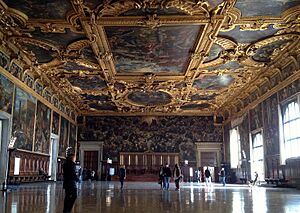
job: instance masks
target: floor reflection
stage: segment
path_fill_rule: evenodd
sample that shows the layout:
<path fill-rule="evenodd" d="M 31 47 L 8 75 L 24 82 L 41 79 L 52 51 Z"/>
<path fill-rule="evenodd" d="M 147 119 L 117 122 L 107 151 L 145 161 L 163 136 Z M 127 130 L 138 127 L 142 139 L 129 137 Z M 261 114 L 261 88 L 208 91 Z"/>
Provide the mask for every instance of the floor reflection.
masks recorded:
<path fill-rule="evenodd" d="M 139 212 L 145 213 L 174 212 L 232 213 L 269 212 L 296 213 L 300 212 L 300 191 L 292 189 L 253 187 L 234 185 L 227 185 L 225 188 L 218 184 L 208 187 L 202 184 L 182 184 L 180 191 L 175 191 L 174 185 L 169 191 L 160 190 L 158 183 L 137 183 L 133 182 L 127 183 L 122 191 L 118 182 L 84 182 L 79 185 L 78 196 L 72 213 L 77 213 L 82 212 L 86 213 L 93 212 L 128 212 L 132 213 Z M 41 183 L 21 185 L 13 190 L 0 194 L 0 207 L 3 212 L 12 213 L 26 212 L 51 213 L 62 212 L 63 206 L 64 193 L 62 185 L 59 181 L 58 183 Z"/>

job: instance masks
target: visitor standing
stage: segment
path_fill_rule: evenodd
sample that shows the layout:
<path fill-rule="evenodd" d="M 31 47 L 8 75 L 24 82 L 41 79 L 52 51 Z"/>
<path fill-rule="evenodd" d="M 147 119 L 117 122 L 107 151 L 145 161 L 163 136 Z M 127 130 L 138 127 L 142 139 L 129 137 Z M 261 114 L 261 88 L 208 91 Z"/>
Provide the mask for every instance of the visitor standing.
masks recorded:
<path fill-rule="evenodd" d="M 173 173 L 174 180 L 175 184 L 176 190 L 179 190 L 179 186 L 182 176 L 180 166 L 179 168 L 178 164 L 175 164 L 175 167 Z"/>
<path fill-rule="evenodd" d="M 164 183 L 164 169 L 162 164 L 159 169 L 159 178 L 158 183 L 160 184 L 161 188 L 162 189 L 163 189 Z"/>
<path fill-rule="evenodd" d="M 171 177 L 171 170 L 168 164 L 165 164 L 164 171 L 164 189 L 169 190 L 170 181 Z"/>
<path fill-rule="evenodd" d="M 73 152 L 71 147 L 68 147 L 66 151 L 66 160 L 64 164 L 63 165 L 63 176 L 64 178 L 63 183 L 63 187 L 65 191 L 64 207 L 63 212 L 66 213 L 71 212 L 72 209 L 74 204 L 77 197 L 77 186 L 76 182 L 80 181 L 79 180 L 76 174 L 75 154 Z"/>
<path fill-rule="evenodd" d="M 124 181 L 126 178 L 126 172 L 125 165 L 121 165 L 120 167 L 119 174 L 119 178 L 121 185 L 121 189 L 123 189 Z"/>
<path fill-rule="evenodd" d="M 209 167 L 207 167 L 204 173 L 205 177 L 206 186 L 210 186 L 209 185 L 211 186 L 211 177 L 210 170 L 207 168 Z"/>
<path fill-rule="evenodd" d="M 225 170 L 223 167 L 219 173 L 221 179 L 221 183 L 223 184 L 224 187 L 226 184 Z"/>

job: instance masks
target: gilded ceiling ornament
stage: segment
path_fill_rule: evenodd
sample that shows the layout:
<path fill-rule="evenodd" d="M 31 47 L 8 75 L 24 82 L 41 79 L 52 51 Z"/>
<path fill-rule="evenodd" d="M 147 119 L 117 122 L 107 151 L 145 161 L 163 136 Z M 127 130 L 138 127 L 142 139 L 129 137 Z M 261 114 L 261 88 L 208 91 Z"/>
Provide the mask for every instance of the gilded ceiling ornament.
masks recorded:
<path fill-rule="evenodd" d="M 161 26 L 161 24 L 160 20 L 157 15 L 158 14 L 154 14 L 152 15 L 148 15 L 146 19 L 142 20 L 140 23 L 141 26 L 148 27 L 152 29 L 156 28 L 160 26 Z"/>

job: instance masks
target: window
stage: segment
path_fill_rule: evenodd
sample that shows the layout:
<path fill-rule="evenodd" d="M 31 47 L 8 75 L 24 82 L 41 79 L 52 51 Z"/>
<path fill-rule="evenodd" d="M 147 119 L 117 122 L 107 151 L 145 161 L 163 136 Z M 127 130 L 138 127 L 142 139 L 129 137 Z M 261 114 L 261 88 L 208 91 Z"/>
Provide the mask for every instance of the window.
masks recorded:
<path fill-rule="evenodd" d="M 238 127 L 235 128 L 230 130 L 230 160 L 231 168 L 238 168 L 240 164 L 241 157 L 240 153 L 240 138 L 239 134 Z"/>
<path fill-rule="evenodd" d="M 260 132 L 257 133 L 252 135 L 252 163 L 251 168 L 252 172 L 251 173 L 252 179 L 254 179 L 254 172 L 256 172 L 258 173 L 258 177 L 263 179 L 264 177 L 264 157 L 263 140 L 262 133 Z"/>
<path fill-rule="evenodd" d="M 297 99 L 296 99 L 282 106 L 282 116 L 283 138 L 283 144 L 281 144 L 284 158 L 283 160 L 287 159 L 288 158 L 296 157 L 300 156 L 300 151 L 299 153 L 300 147 L 300 118 L 299 105 L 297 101 Z"/>

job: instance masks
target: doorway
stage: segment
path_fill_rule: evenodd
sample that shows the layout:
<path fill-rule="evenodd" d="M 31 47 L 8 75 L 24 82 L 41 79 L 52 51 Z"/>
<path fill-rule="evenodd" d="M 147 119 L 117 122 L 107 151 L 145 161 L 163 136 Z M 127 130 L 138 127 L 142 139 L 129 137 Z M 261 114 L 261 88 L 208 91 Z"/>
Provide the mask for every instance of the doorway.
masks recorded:
<path fill-rule="evenodd" d="M 6 183 L 7 179 L 8 163 L 9 157 L 8 153 L 8 149 L 11 126 L 11 116 L 8 114 L 4 112 L 0 112 L 0 182 L 1 186 L 4 186 L 3 183 Z"/>
<path fill-rule="evenodd" d="M 251 171 L 251 177 L 252 181 L 255 177 L 254 171 L 258 173 L 258 180 L 264 180 L 265 176 L 264 167 L 264 156 L 263 141 L 262 132 L 257 132 L 259 133 L 252 134 L 252 147 L 251 152 L 252 150 Z"/>
<path fill-rule="evenodd" d="M 51 135 L 50 148 L 50 161 L 48 175 L 50 176 L 50 180 L 56 181 L 57 179 L 57 175 L 56 177 L 57 171 L 57 166 L 58 148 L 58 135 L 52 133 Z"/>

